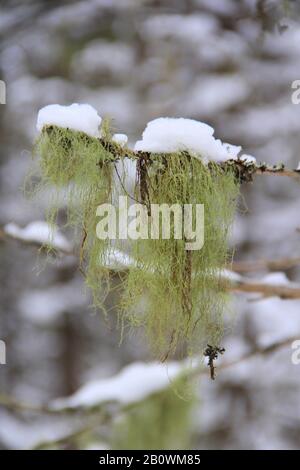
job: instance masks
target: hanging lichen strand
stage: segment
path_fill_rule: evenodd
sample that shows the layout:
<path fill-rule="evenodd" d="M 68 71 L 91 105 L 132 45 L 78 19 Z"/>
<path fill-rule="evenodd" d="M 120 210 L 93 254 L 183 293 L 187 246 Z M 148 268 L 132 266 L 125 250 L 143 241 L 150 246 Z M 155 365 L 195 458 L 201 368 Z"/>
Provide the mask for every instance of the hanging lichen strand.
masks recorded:
<path fill-rule="evenodd" d="M 91 137 L 84 133 L 62 128 L 55 126 L 48 126 L 43 128 L 35 144 L 34 152 L 39 158 L 40 167 L 39 182 L 35 187 L 34 192 L 49 189 L 50 199 L 47 219 L 50 224 L 55 224 L 59 208 L 65 206 L 67 215 L 66 226 L 70 226 L 74 229 L 80 244 L 80 264 L 85 268 L 87 285 L 95 292 L 95 297 L 99 298 L 99 286 L 103 276 L 107 277 L 107 269 L 103 268 L 109 247 L 109 240 L 105 241 L 96 238 L 96 209 L 101 203 L 111 202 L 113 161 L 115 158 L 99 139 Z M 109 141 L 108 134 L 105 140 Z"/>
<path fill-rule="evenodd" d="M 207 343 L 218 344 L 222 333 L 222 319 L 227 298 L 221 276 L 230 256 L 228 252 L 228 237 L 235 211 L 239 189 L 237 181 L 230 167 L 222 167 L 217 163 L 203 164 L 200 160 L 183 153 L 149 156 L 141 154 L 138 165 L 139 179 L 138 193 L 140 198 L 147 206 L 150 220 L 151 204 L 204 204 L 204 244 L 201 250 L 186 251 L 185 239 L 174 239 L 174 230 L 171 239 L 161 239 L 138 240 L 134 242 L 132 254 L 137 267 L 130 270 L 124 294 L 123 312 L 130 320 L 132 325 L 144 327 L 156 356 L 164 360 L 175 353 L 192 354 L 204 348 Z"/>

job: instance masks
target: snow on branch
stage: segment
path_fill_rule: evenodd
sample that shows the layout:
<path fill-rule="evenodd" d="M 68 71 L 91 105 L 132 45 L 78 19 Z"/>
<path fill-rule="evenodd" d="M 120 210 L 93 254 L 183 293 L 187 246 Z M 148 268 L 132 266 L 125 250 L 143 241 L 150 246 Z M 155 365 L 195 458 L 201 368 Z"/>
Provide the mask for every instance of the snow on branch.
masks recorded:
<path fill-rule="evenodd" d="M 41 109 L 38 114 L 37 123 L 37 129 L 40 133 L 44 126 L 51 125 L 83 132 L 91 137 L 100 137 L 101 135 L 99 128 L 101 124 L 102 119 L 94 108 L 87 104 L 79 104 L 75 103 L 69 106 L 63 106 L 56 104 L 49 105 Z"/>
<path fill-rule="evenodd" d="M 225 280 L 226 286 L 229 291 L 261 294 L 260 298 L 273 297 L 278 297 L 282 299 L 300 299 L 300 285 L 289 281 L 284 275 L 283 273 L 272 273 L 264 278 L 260 281 L 245 278 L 241 276 L 239 279 L 233 279 Z"/>
<path fill-rule="evenodd" d="M 99 410 L 106 417 L 105 422 L 110 421 L 120 414 L 131 408 L 152 394 L 165 388 L 171 385 L 171 380 L 184 376 L 192 378 L 202 376 L 208 376 L 207 367 L 200 361 L 198 361 L 194 367 L 187 366 L 187 363 L 179 363 L 174 362 L 167 365 L 153 363 L 151 364 L 136 363 L 126 367 L 117 375 L 109 379 L 104 379 L 85 385 L 70 397 L 59 399 L 44 405 L 35 405 L 19 401 L 9 396 L 2 394 L 0 396 L 0 406 L 16 411 L 23 412 L 30 412 L 42 414 L 46 414 L 77 413 L 84 410 L 85 416 L 89 416 L 88 411 L 95 412 L 95 406 L 98 405 Z M 272 353 L 285 347 L 290 347 L 295 340 L 299 340 L 299 336 L 290 336 L 264 346 L 259 346 L 239 357 L 230 361 L 222 361 L 218 366 L 218 371 L 227 370 L 243 362 L 251 359 L 257 356 L 264 356 Z M 120 398 L 123 390 L 116 392 L 116 385 L 124 385 L 124 377 L 128 379 L 129 375 L 130 369 L 137 371 L 136 367 L 143 368 L 143 372 L 142 376 L 137 376 L 134 380 L 135 386 L 138 380 L 139 390 L 133 390 L 129 383 L 129 388 L 125 388 L 124 395 L 121 402 L 118 402 L 120 406 L 110 407 L 112 401 Z M 158 379 L 158 384 L 149 385 L 150 379 Z M 132 399 L 127 399 L 130 387 L 133 395 Z M 144 387 L 140 387 L 143 379 L 145 379 L 145 383 Z M 101 424 L 98 418 L 97 425 Z M 147 373 L 150 372 L 148 381 Z"/>
<path fill-rule="evenodd" d="M 254 293 L 261 294 L 262 298 L 274 296 L 283 299 L 300 299 L 300 285 L 281 279 L 280 283 L 276 282 L 270 282 L 270 279 L 261 281 L 246 278 L 238 274 L 238 272 L 246 272 L 248 269 L 241 264 L 240 271 L 238 262 L 236 268 L 234 263 L 232 271 L 226 269 L 221 273 L 226 289 L 233 292 Z M 23 229 L 12 223 L 7 225 L 2 229 L 0 229 L 0 238 L 4 239 L 11 238 L 25 244 L 36 246 L 41 249 L 44 246 L 49 246 L 63 255 L 68 255 L 73 254 L 71 245 L 61 233 L 57 232 L 53 235 L 48 232 L 49 226 L 44 222 L 33 222 Z M 134 261 L 129 254 L 117 249 L 108 253 L 106 258 L 107 262 L 105 266 L 110 270 L 112 274 L 127 270 L 134 266 Z M 273 268 L 278 267 L 283 269 L 300 264 L 300 258 L 291 259 L 289 258 L 277 261 L 269 261 L 268 266 Z M 250 267 L 249 271 L 254 271 L 257 266 L 262 267 L 266 266 L 265 261 L 258 261 Z M 42 229 L 40 231 L 35 229 Z"/>
<path fill-rule="evenodd" d="M 0 238 L 5 239 L 11 239 L 16 240 L 22 243 L 39 247 L 39 248 L 46 247 L 53 249 L 64 254 L 72 254 L 73 250 L 72 244 L 68 241 L 66 237 L 55 228 L 50 226 L 46 221 L 33 221 L 23 228 L 19 227 L 16 223 L 9 223 L 0 229 Z"/>
<path fill-rule="evenodd" d="M 103 121 L 94 108 L 87 104 L 75 104 L 68 106 L 61 106 L 57 104 L 49 105 L 41 109 L 38 114 L 37 125 L 37 130 L 46 132 L 57 126 L 81 133 L 83 138 L 89 137 L 98 139 L 104 147 L 108 149 L 115 159 L 126 158 L 137 160 L 142 157 L 151 160 L 151 154 L 171 154 L 175 152 L 183 152 L 189 156 L 201 159 L 204 163 L 217 162 L 222 166 L 230 165 L 234 168 L 241 181 L 247 182 L 252 181 L 254 175 L 270 175 L 285 176 L 300 179 L 300 168 L 292 169 L 285 168 L 284 164 L 274 165 L 268 165 L 264 163 L 257 163 L 255 157 L 245 154 L 239 155 L 241 150 L 240 146 L 224 143 L 219 139 L 215 138 L 213 128 L 205 123 L 191 119 L 179 118 L 159 118 L 149 122 L 143 132 L 142 139 L 136 142 L 133 150 L 126 145 L 128 139 L 125 134 L 114 134 L 112 138 L 108 139 L 102 129 Z"/>
<path fill-rule="evenodd" d="M 133 403 L 142 401 L 149 396 L 162 390 L 170 386 L 171 382 L 182 374 L 186 366 L 185 363 L 170 362 L 167 366 L 157 363 L 148 363 L 136 362 L 126 367 L 117 375 L 107 379 L 99 379 L 88 383 L 81 388 L 72 396 L 55 400 L 51 405 L 55 409 L 94 408 L 104 403 L 115 402 L 124 405 L 128 405 Z"/>

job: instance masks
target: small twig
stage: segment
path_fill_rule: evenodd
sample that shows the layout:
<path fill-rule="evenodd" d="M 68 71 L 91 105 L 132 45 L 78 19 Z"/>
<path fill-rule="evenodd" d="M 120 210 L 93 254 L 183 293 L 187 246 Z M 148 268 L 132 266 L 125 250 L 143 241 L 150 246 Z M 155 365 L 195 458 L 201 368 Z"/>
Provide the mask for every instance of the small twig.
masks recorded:
<path fill-rule="evenodd" d="M 216 346 L 212 346 L 209 344 L 207 344 L 207 347 L 204 352 L 204 356 L 209 358 L 208 359 L 208 365 L 210 368 L 210 376 L 212 380 L 215 380 L 215 369 L 214 361 L 217 360 L 219 354 L 224 354 L 225 350 L 224 348 L 220 348 Z"/>
<path fill-rule="evenodd" d="M 249 280 L 244 279 L 242 280 L 225 280 L 225 285 L 224 287 L 230 291 L 237 292 L 258 293 L 262 294 L 262 298 L 270 297 L 274 296 L 283 299 L 300 299 L 300 285 L 287 284 L 281 285 L 271 284 Z"/>
<path fill-rule="evenodd" d="M 84 251 L 84 247 L 87 237 L 87 232 L 85 228 L 83 228 L 83 236 L 80 248 L 79 260 L 79 264 L 80 268 L 82 266 Z"/>
<path fill-rule="evenodd" d="M 265 260 L 263 259 L 251 262 L 246 262 L 248 261 L 242 262 L 235 262 L 229 267 L 232 271 L 240 273 L 253 272 L 261 270 L 280 271 L 295 267 L 300 265 L 300 257 L 289 258 L 288 257 L 275 260 Z"/>
<path fill-rule="evenodd" d="M 228 362 L 221 363 L 218 367 L 219 371 L 229 369 L 241 363 L 251 359 L 257 356 L 264 356 L 274 352 L 288 346 L 291 346 L 293 342 L 300 339 L 300 330 L 299 334 L 294 336 L 289 337 L 277 342 L 275 342 L 267 346 L 263 347 L 258 347 L 238 358 Z M 193 378 L 191 377 L 196 377 L 200 375 L 205 375 L 206 371 L 203 368 L 203 364 L 198 364 L 200 365 L 187 372 L 187 376 Z"/>
<path fill-rule="evenodd" d="M 136 202 L 140 204 L 145 204 L 141 201 L 140 201 L 129 194 L 125 187 L 120 175 L 117 168 L 116 164 L 114 164 L 115 171 L 122 188 L 125 194 L 131 199 Z"/>

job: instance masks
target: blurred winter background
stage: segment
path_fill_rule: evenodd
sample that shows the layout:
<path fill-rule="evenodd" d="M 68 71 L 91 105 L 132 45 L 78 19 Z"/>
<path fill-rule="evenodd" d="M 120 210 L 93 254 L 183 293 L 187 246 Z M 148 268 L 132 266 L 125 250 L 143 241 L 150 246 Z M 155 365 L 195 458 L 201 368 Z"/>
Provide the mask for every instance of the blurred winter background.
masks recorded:
<path fill-rule="evenodd" d="M 291 83 L 300 77 L 300 27 L 297 22 L 298 1 L 212 0 L 98 0 L 72 1 L 2 0 L 0 8 L 0 78 L 7 84 L 7 105 L 0 105 L 0 173 L 1 189 L 0 226 L 13 222 L 22 227 L 33 221 L 43 220 L 47 201 L 27 201 L 21 189 L 30 162 L 37 110 L 50 103 L 89 102 L 103 115 L 112 117 L 115 131 L 128 133 L 131 144 L 137 139 L 148 121 L 158 116 L 183 116 L 205 121 L 215 127 L 217 137 L 243 146 L 244 151 L 267 163 L 283 162 L 289 167 L 296 168 L 300 157 L 300 107 L 291 103 Z M 24 403 L 37 407 L 72 394 L 90 380 L 108 379 L 136 361 L 148 363 L 152 358 L 139 335 L 125 335 L 120 346 L 113 313 L 108 321 L 89 309 L 89 296 L 84 294 L 83 280 L 73 256 L 61 256 L 47 263 L 36 247 L 2 237 L 0 241 L 1 304 L 0 337 L 7 345 L 7 364 L 0 367 L 0 449 L 34 448 L 46 440 L 51 448 L 106 448 L 111 446 L 111 423 L 106 413 L 114 415 L 115 403 L 103 408 L 94 406 L 110 397 L 128 404 L 127 396 L 139 395 L 139 388 L 153 392 L 161 377 L 155 368 L 138 365 L 120 380 L 103 382 L 80 399 L 97 398 L 92 411 L 54 414 L 20 409 Z M 173 408 L 174 419 L 164 432 L 164 407 L 144 414 L 133 448 L 152 446 L 228 449 L 295 449 L 300 447 L 300 366 L 292 365 L 290 344 L 270 354 L 256 357 L 220 371 L 215 382 L 210 381 L 208 372 L 196 380 L 196 396 L 183 441 L 176 430 L 181 424 L 178 402 Z M 273 176 L 257 176 L 253 184 L 243 185 L 243 207 L 236 220 L 232 242 L 235 247 L 235 261 L 299 257 L 300 237 L 300 185 L 292 179 Z M 234 296 L 234 318 L 226 333 L 224 362 L 234 360 L 259 347 L 300 334 L 300 302 L 273 297 L 257 301 L 258 295 L 238 294 Z M 275 275 L 262 269 L 248 275 L 256 279 L 277 283 L 300 282 L 300 269 L 295 266 Z M 129 430 L 124 419 L 122 431 L 124 444 Z M 152 433 L 161 439 L 153 444 L 146 437 Z M 166 442 L 160 437 L 165 431 L 171 434 Z"/>

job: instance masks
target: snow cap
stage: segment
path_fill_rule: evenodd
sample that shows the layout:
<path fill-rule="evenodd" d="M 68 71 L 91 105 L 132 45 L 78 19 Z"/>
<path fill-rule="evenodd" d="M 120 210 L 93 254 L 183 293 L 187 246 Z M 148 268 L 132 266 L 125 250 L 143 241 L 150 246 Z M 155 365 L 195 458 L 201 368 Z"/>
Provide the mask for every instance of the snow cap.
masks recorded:
<path fill-rule="evenodd" d="M 221 142 L 213 136 L 214 130 L 212 127 L 202 122 L 191 119 L 179 118 L 158 118 L 148 123 L 143 133 L 142 140 L 135 143 L 135 151 L 144 151 L 156 153 L 170 153 L 187 150 L 196 157 L 201 159 L 206 162 L 210 160 L 215 161 L 225 161 L 229 159 L 236 159 L 241 147 Z"/>
<path fill-rule="evenodd" d="M 79 104 L 75 103 L 68 106 L 64 106 L 56 104 L 52 104 L 42 108 L 38 113 L 37 124 L 36 126 L 39 133 L 45 125 L 53 125 L 74 130 L 83 132 L 92 137 L 98 138 L 101 136 L 100 127 L 102 119 L 91 105 L 87 104 Z"/>

